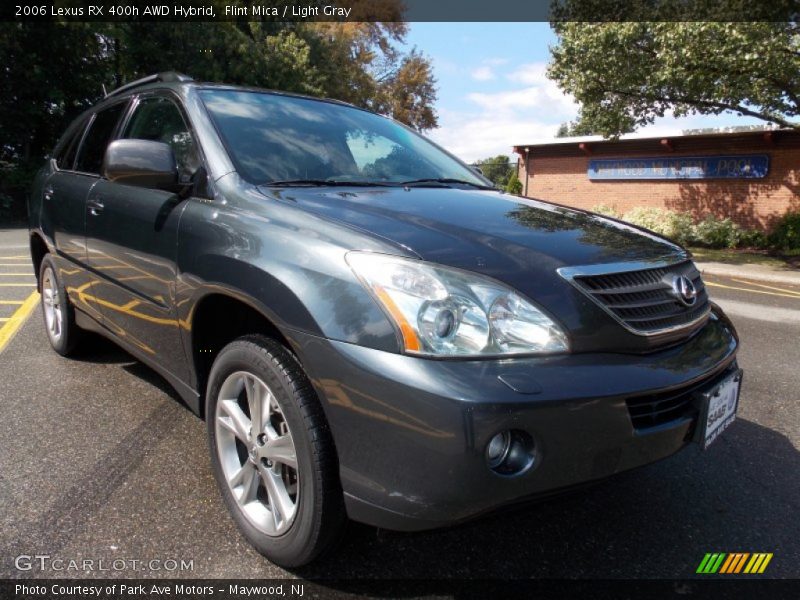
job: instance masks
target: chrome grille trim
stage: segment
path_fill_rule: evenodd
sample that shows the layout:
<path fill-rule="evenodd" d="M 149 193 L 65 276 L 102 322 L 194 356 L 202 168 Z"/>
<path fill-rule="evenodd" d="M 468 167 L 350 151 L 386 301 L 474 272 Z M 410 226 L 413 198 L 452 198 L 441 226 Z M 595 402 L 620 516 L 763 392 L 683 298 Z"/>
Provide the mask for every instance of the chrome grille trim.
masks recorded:
<path fill-rule="evenodd" d="M 689 259 L 676 261 L 665 261 L 607 264 L 560 268 L 556 271 L 630 332 L 643 336 L 656 336 L 691 329 L 709 317 L 710 304 L 707 292 L 700 273 Z M 695 304 L 689 307 L 683 305 L 672 294 L 671 277 L 685 275 L 695 284 L 698 295 Z"/>

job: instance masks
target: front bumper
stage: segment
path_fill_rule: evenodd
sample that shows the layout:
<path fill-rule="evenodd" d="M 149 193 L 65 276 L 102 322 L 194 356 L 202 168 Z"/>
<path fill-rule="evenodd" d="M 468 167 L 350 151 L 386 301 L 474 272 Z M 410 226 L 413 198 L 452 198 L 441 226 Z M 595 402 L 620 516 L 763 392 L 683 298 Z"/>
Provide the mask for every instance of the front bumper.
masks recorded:
<path fill-rule="evenodd" d="M 694 433 L 698 413 L 693 404 L 670 416 L 670 422 L 635 429 L 626 400 L 678 389 L 690 392 L 710 386 L 736 367 L 737 338 L 732 326 L 720 313 L 684 344 L 645 355 L 585 354 L 499 360 L 431 360 L 389 353 L 293 332 L 292 341 L 323 403 L 337 449 L 342 484 L 350 518 L 377 526 L 400 530 L 422 530 L 454 523 L 506 504 L 599 479 L 667 457 L 689 444 Z M 527 431 L 536 442 L 535 466 L 517 477 L 503 477 L 488 469 L 485 456 L 486 444 L 496 433 L 509 429 Z"/>

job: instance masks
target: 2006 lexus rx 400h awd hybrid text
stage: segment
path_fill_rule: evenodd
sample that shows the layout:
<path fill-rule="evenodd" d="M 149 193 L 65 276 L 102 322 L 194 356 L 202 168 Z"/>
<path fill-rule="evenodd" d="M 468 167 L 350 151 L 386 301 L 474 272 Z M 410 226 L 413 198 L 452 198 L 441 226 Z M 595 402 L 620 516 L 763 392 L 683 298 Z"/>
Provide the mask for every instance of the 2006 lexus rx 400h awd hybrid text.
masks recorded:
<path fill-rule="evenodd" d="M 140 80 L 114 91 L 70 126 L 36 179 L 30 202 L 30 241 L 49 339 L 57 353 L 68 355 L 86 329 L 105 335 L 161 374 L 206 423 L 214 474 L 230 514 L 249 541 L 272 561 L 289 567 L 307 563 L 332 543 L 346 518 L 396 530 L 424 530 L 457 522 L 501 506 L 598 479 L 664 458 L 694 442 L 707 447 L 735 417 L 741 376 L 735 357 L 739 338 L 729 320 L 709 299 L 699 273 L 685 249 L 653 234 L 595 214 L 501 193 L 477 172 L 411 130 L 387 118 L 342 103 L 277 92 L 198 82 L 169 72 Z"/>

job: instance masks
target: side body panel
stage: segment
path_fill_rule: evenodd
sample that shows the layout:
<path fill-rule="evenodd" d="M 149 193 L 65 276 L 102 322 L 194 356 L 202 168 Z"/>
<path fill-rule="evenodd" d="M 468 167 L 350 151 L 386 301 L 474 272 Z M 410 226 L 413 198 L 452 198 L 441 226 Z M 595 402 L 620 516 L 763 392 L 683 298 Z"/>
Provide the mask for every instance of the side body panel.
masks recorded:
<path fill-rule="evenodd" d="M 177 318 L 187 326 L 181 328 L 185 347 L 192 351 L 192 317 L 198 302 L 210 294 L 221 294 L 240 299 L 262 313 L 291 341 L 292 330 L 394 352 L 399 350 L 397 332 L 380 308 L 356 279 L 344 259 L 345 253 L 352 248 L 403 253 L 402 249 L 391 246 L 355 230 L 335 225 L 283 203 L 272 201 L 231 174 L 215 183 L 219 195 L 216 200 L 191 199 L 181 219 L 178 246 L 179 275 L 176 294 Z M 197 385 L 196 377 L 191 383 Z"/>
<path fill-rule="evenodd" d="M 118 184 L 102 179 L 90 190 L 89 203 L 104 208 L 88 212 L 87 241 L 88 263 L 98 281 L 94 288 L 95 299 L 103 315 L 103 322 L 126 346 L 133 346 L 149 355 L 171 373 L 184 381 L 189 379 L 188 368 L 181 343 L 180 326 L 174 308 L 178 222 L 187 202 L 168 192 Z"/>
<path fill-rule="evenodd" d="M 86 217 L 86 202 L 90 189 L 99 181 L 96 177 L 65 171 L 55 171 L 46 179 L 42 192 L 42 230 L 52 241 L 56 252 L 79 269 L 86 269 L 87 259 L 85 239 Z M 66 287 L 73 287 L 81 282 L 71 274 L 66 273 L 63 281 Z"/>
<path fill-rule="evenodd" d="M 55 170 L 46 180 L 42 189 L 41 212 L 41 230 L 56 261 L 59 276 L 64 284 L 67 294 L 74 306 L 101 322 L 103 317 L 94 301 L 94 290 L 96 279 L 88 268 L 86 245 L 86 204 L 89 192 L 98 181 L 98 178 L 69 171 Z"/>

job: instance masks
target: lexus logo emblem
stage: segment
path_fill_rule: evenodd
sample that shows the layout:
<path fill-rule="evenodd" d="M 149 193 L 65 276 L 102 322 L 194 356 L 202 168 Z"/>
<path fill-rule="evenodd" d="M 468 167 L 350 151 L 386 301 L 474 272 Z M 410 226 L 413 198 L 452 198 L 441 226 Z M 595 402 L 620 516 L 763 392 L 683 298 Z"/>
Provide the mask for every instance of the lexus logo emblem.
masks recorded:
<path fill-rule="evenodd" d="M 673 278 L 672 285 L 672 290 L 675 297 L 685 306 L 691 306 L 696 302 L 697 296 L 697 291 L 692 281 L 687 276 L 677 276 Z"/>

